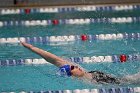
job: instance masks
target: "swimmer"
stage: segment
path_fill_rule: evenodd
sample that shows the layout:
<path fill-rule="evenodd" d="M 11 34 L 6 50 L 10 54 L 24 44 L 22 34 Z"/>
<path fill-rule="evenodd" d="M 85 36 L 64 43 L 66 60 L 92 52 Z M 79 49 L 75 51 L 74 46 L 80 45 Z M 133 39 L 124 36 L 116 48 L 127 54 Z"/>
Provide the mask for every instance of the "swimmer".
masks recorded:
<path fill-rule="evenodd" d="M 23 42 L 21 42 L 22 45 L 30 50 L 35 53 L 39 55 L 44 58 L 47 62 L 49 62 L 54 65 L 58 67 L 59 67 L 59 72 L 62 74 L 64 74 L 70 77 L 71 76 L 76 77 L 81 79 L 85 79 L 89 81 L 94 83 L 109 84 L 109 83 L 116 84 L 120 84 L 120 79 L 116 78 L 112 76 L 99 71 L 91 71 L 89 72 L 77 65 L 76 64 L 63 59 L 49 52 L 45 51 L 30 44 Z"/>

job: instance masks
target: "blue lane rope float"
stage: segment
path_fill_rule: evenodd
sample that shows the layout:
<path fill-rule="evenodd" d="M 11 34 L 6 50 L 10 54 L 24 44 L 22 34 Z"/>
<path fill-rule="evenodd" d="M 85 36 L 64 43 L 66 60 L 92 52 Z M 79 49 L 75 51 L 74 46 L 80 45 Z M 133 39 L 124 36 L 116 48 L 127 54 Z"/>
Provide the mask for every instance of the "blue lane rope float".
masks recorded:
<path fill-rule="evenodd" d="M 31 8 L 21 9 L 23 8 L 17 9 L 7 9 L 9 8 L 5 9 L 0 9 L 0 13 L 1 15 L 16 14 L 26 14 L 41 13 L 59 13 L 70 12 L 85 11 L 124 11 L 122 10 L 127 11 L 138 10 L 140 9 L 140 5 L 120 5 L 104 6 L 97 6 L 91 5 L 87 5 L 85 6 L 73 6 L 65 7 L 67 6 L 63 7 L 64 6 L 58 7 L 52 7 L 46 8 L 48 7 L 35 8 Z"/>
<path fill-rule="evenodd" d="M 108 88 L 93 89 L 82 89 L 68 90 L 62 90 L 50 91 L 52 90 L 44 91 L 43 90 L 36 92 L 39 93 L 139 93 L 140 91 L 140 87 L 132 87 L 134 88 L 128 87 L 122 87 L 118 88 L 110 88 L 106 89 Z M 25 91 L 20 91 L 20 93 L 34 93 L 34 91 L 27 91 L 29 92 Z M 9 92 L 12 93 L 18 93 L 16 92 Z"/>
<path fill-rule="evenodd" d="M 50 44 L 50 45 L 54 43 L 55 46 L 55 43 L 64 44 L 68 44 L 68 42 L 84 41 L 91 41 L 106 40 L 124 40 L 122 39 L 126 40 L 129 39 L 136 40 L 140 40 L 140 33 L 116 33 L 118 34 L 113 33 L 111 34 L 105 34 L 89 35 L 83 35 L 85 34 L 80 35 L 76 35 L 62 36 L 48 36 L 40 37 L 42 36 L 36 37 L 22 37 L 6 38 L 0 38 L 0 44 L 6 43 L 10 43 L 12 44 L 21 42 L 19 41 L 30 43 L 37 43 L 46 44 Z"/>
<path fill-rule="evenodd" d="M 140 61 L 140 55 L 136 54 L 128 55 L 120 54 L 122 55 L 115 55 L 109 56 L 111 55 L 104 56 L 100 56 L 84 57 L 77 57 L 63 58 L 72 62 L 79 63 L 118 63 L 131 62 Z M 50 64 L 50 63 L 43 59 L 42 58 L 40 59 L 34 58 L 36 59 L 12 59 L 0 60 L 0 66 L 9 66 L 24 65 L 37 65 L 46 64 Z"/>
<path fill-rule="evenodd" d="M 116 17 L 118 18 L 113 17 L 111 18 L 94 18 L 78 19 L 61 19 L 57 20 L 59 19 L 49 20 L 26 20 L 22 21 L 24 20 L 16 21 L 11 21 L 13 20 L 9 21 L 0 21 L 0 27 L 7 26 L 46 26 L 51 25 L 66 24 L 84 24 L 99 23 L 133 23 L 140 22 L 140 17 Z"/>

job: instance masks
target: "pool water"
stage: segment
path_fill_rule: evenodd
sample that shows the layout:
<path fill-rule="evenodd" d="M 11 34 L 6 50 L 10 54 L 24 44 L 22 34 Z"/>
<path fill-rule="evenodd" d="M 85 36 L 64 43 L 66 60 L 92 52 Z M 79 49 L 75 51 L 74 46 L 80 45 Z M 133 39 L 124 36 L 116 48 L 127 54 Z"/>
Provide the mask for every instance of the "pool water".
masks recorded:
<path fill-rule="evenodd" d="M 140 83 L 126 83 L 119 85 L 114 85 L 110 84 L 108 85 L 94 84 L 90 84 L 79 80 L 74 78 L 65 77 L 61 77 L 55 74 L 57 73 L 58 68 L 52 65 L 44 64 L 46 65 L 32 65 L 10 66 L 1 66 L 0 69 L 0 91 L 26 91 L 55 90 L 78 89 L 84 89 L 86 88 L 91 89 L 96 88 L 129 87 L 136 87 L 140 86 Z M 0 38 L 15 37 L 23 37 L 46 36 L 73 35 L 90 34 L 97 34 L 126 33 L 136 33 L 140 32 L 140 24 L 138 23 L 130 23 L 124 24 L 126 23 L 118 24 L 110 24 L 104 23 L 100 24 L 96 23 L 98 24 L 92 24 L 74 25 L 70 25 L 44 26 L 22 27 L 4 27 L 0 28 Z M 48 51 L 57 55 L 57 56 L 64 57 L 75 57 L 94 56 L 98 56 L 102 55 L 103 56 L 108 55 L 135 54 L 139 54 L 140 52 L 140 42 L 139 40 L 131 39 L 126 40 L 122 39 L 124 40 L 118 40 L 112 41 L 114 40 L 102 41 L 75 41 L 74 43 L 58 45 L 54 45 L 35 43 L 33 45 Z M 94 70 L 98 70 L 106 73 L 111 74 L 117 77 L 120 77 L 137 73 L 140 71 L 140 61 L 136 61 L 130 62 L 123 63 L 80 63 L 81 66 L 85 68 L 89 71 Z M 21 59 L 34 58 L 39 58 L 41 57 L 37 55 L 20 45 L 12 44 L 0 44 L 0 60 L 11 59 L 18 59 L 23 58 Z M 139 79 L 138 82 L 140 81 Z"/>

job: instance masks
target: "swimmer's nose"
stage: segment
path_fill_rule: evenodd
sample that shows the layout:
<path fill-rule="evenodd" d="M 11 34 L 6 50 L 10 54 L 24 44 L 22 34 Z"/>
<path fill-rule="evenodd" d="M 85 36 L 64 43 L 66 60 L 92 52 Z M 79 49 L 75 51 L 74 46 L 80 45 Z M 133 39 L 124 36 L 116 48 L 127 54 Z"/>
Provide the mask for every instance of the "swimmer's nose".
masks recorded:
<path fill-rule="evenodd" d="M 81 71 L 83 70 L 79 68 L 80 72 Z"/>

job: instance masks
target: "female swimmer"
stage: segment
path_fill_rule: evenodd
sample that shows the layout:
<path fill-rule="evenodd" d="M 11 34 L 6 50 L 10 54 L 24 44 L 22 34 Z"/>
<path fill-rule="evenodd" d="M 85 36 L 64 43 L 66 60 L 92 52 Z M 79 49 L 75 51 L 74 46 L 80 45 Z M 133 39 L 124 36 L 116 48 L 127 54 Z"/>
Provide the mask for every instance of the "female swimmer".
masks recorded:
<path fill-rule="evenodd" d="M 68 76 L 70 76 L 68 77 L 72 76 L 85 79 L 91 82 L 98 83 L 102 83 L 106 84 L 109 83 L 118 84 L 120 83 L 120 79 L 113 77 L 112 76 L 99 71 L 92 71 L 88 72 L 79 66 L 71 62 L 68 62 L 68 61 L 61 58 L 51 53 L 38 48 L 30 44 L 23 42 L 21 42 L 22 45 L 30 50 L 44 58 L 44 59 L 52 64 L 53 64 L 58 67 L 59 67 L 60 74 L 61 73 L 65 74 L 64 73 Z"/>

